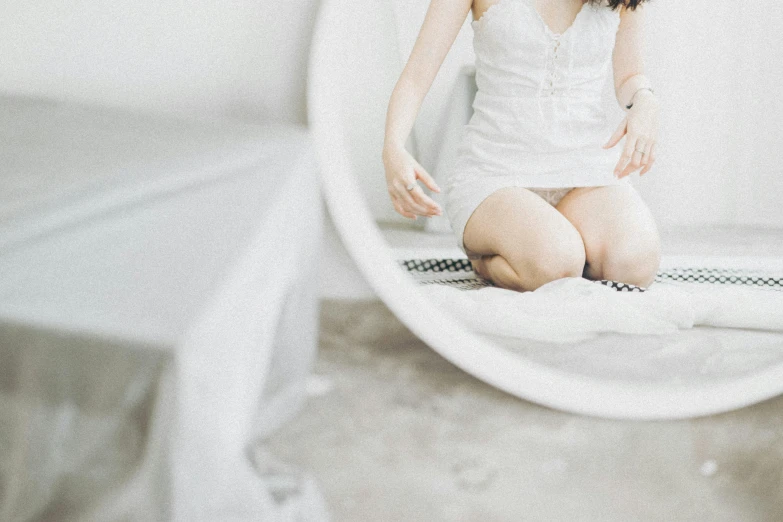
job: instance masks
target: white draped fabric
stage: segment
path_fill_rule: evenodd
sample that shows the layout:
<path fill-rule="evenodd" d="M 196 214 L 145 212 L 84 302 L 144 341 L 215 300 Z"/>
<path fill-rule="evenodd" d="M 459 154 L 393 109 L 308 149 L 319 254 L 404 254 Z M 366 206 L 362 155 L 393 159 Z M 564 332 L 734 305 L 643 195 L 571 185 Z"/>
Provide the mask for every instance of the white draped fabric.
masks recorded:
<path fill-rule="evenodd" d="M 531 292 L 516 292 L 492 286 L 466 292 L 446 285 L 428 285 L 422 290 L 427 296 L 452 313 L 462 322 L 477 332 L 499 336 L 557 342 L 575 342 L 589 339 L 608 332 L 650 335 L 663 335 L 698 326 L 783 331 L 783 292 L 741 286 L 655 283 L 644 292 L 622 292 L 583 278 L 568 277 L 550 282 Z"/>
<path fill-rule="evenodd" d="M 182 120 L 32 98 L 0 97 L 0 422 L 0 520 L 62 520 L 324 520 L 317 488 L 307 473 L 281 477 L 273 456 L 264 451 L 264 440 L 300 409 L 317 344 L 317 272 L 323 211 L 311 141 L 306 128 L 284 124 L 252 125 L 226 121 Z M 283 492 L 274 484 L 286 482 Z"/>

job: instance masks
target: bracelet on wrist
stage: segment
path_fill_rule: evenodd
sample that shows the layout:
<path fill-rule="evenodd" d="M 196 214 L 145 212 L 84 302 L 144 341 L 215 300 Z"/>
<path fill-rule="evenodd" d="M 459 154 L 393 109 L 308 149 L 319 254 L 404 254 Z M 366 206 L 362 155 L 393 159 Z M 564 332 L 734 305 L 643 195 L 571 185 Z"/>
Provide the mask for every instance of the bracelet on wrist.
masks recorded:
<path fill-rule="evenodd" d="M 631 98 L 629 105 L 626 105 L 626 109 L 630 110 L 632 107 L 634 103 L 634 99 L 635 99 L 637 93 L 642 90 L 646 90 L 650 91 L 653 95 L 655 94 L 653 89 L 650 87 L 641 87 L 635 91 Z"/>

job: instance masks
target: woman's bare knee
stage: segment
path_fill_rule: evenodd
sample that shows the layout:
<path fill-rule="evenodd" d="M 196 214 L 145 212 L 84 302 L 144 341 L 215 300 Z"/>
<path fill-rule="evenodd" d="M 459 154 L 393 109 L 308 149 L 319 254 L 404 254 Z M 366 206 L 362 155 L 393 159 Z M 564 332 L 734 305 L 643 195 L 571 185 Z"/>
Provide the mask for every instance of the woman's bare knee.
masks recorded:
<path fill-rule="evenodd" d="M 602 271 L 602 278 L 642 287 L 646 287 L 653 283 L 659 269 L 661 257 L 660 248 L 656 243 L 637 245 L 625 245 L 620 248 L 609 249 L 605 252 L 601 261 Z"/>
<path fill-rule="evenodd" d="M 475 262 L 474 267 L 477 274 L 482 278 L 490 280 L 496 286 L 506 289 L 517 291 L 525 291 L 527 289 L 516 272 L 502 256 L 498 255 L 483 256 L 482 259 Z"/>
<path fill-rule="evenodd" d="M 535 279 L 535 286 L 538 287 L 549 282 L 566 277 L 581 277 L 585 266 L 585 255 L 583 246 L 579 245 L 571 245 L 571 246 L 552 251 L 534 261 L 532 273 Z"/>
<path fill-rule="evenodd" d="M 526 255 L 514 256 L 509 261 L 526 290 L 533 290 L 549 282 L 566 277 L 581 277 L 585 266 L 585 251 L 584 246 L 578 233 L 565 230 L 561 235 L 550 238 L 543 248 L 532 251 L 528 251 Z"/>
<path fill-rule="evenodd" d="M 474 269 L 487 275 L 498 286 L 522 291 L 533 290 L 546 283 L 564 277 L 581 277 L 585 264 L 585 248 L 581 235 L 573 225 L 553 207 L 528 190 L 517 187 L 508 187 L 497 191 L 483 201 L 467 222 L 463 235 L 465 248 L 487 256 L 484 263 L 474 263 Z M 496 262 L 491 261 L 495 255 Z"/>
<path fill-rule="evenodd" d="M 575 189 L 562 199 L 558 208 L 581 233 L 587 252 L 587 261 L 585 276 L 591 279 L 607 279 L 642 286 L 650 285 L 657 274 L 660 262 L 660 238 L 652 214 L 631 184 L 624 186 L 585 187 Z"/>

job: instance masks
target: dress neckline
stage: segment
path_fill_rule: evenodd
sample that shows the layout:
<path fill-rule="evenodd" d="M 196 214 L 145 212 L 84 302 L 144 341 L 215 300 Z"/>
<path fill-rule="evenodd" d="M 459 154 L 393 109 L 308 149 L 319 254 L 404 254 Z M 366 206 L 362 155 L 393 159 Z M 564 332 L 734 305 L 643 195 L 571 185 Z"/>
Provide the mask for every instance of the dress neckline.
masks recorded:
<path fill-rule="evenodd" d="M 526 4 L 538 19 L 546 32 L 556 38 L 564 37 L 577 23 L 585 10 L 585 8 L 590 2 L 583 2 L 572 23 L 561 33 L 555 33 L 544 20 L 537 9 L 535 7 L 534 0 L 523 0 L 523 3 Z"/>
<path fill-rule="evenodd" d="M 534 5 L 534 0 L 498 0 L 487 8 L 478 20 L 472 20 L 471 25 L 475 31 L 477 27 L 482 27 L 487 22 L 487 18 L 492 18 L 497 10 L 506 4 L 517 3 L 522 3 L 528 8 L 534 18 L 536 18 L 543 31 L 553 38 L 559 39 L 570 33 L 577 24 L 586 11 L 586 6 L 590 5 L 589 1 L 583 3 L 573 21 L 569 27 L 561 33 L 555 33 L 544 20 Z"/>

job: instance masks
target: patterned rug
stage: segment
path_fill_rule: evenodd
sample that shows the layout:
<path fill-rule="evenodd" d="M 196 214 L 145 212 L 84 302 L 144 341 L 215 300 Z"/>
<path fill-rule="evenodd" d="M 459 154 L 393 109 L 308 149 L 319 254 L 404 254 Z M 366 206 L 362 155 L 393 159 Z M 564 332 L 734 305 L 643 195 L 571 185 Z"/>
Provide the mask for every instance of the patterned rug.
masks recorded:
<path fill-rule="evenodd" d="M 744 285 L 773 290 L 783 290 L 783 273 L 774 273 L 770 270 L 738 268 L 695 266 L 667 267 L 658 272 L 655 282 L 731 285 Z M 430 258 L 426 259 L 414 258 L 412 259 L 401 259 L 397 261 L 401 268 L 409 273 L 418 284 L 427 285 L 435 284 L 451 286 L 463 290 L 474 290 L 495 285 L 481 278 L 474 272 L 468 258 Z M 609 280 L 599 280 L 595 283 L 603 284 L 618 291 L 631 292 L 644 292 L 645 288 Z"/>

